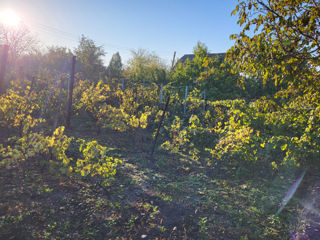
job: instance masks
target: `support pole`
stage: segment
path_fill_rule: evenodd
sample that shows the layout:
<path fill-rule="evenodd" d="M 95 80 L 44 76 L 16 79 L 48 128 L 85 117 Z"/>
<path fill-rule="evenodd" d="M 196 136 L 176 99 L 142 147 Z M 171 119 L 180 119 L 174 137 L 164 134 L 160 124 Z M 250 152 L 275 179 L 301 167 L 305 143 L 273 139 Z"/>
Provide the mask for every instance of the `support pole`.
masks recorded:
<path fill-rule="evenodd" d="M 67 129 L 70 129 L 70 121 L 72 113 L 72 106 L 73 88 L 74 83 L 75 69 L 76 57 L 74 56 L 73 55 L 72 60 L 71 74 L 70 81 L 70 85 L 68 101 L 67 109 L 66 126 Z"/>
<path fill-rule="evenodd" d="M 176 52 L 177 51 L 174 51 L 173 60 L 172 58 L 172 63 L 171 70 L 173 70 L 175 62 Z"/>
<path fill-rule="evenodd" d="M 1 60 L 0 75 L 0 94 L 4 92 L 4 83 L 6 68 L 8 58 L 8 54 L 9 46 L 7 45 L 3 45 Z"/>
<path fill-rule="evenodd" d="M 58 101 L 57 108 L 54 120 L 53 129 L 54 132 L 56 128 L 57 128 L 59 120 L 60 111 L 62 99 L 63 91 L 63 78 L 64 77 L 60 76 L 60 89 Z"/>
<path fill-rule="evenodd" d="M 188 86 L 186 86 L 185 91 L 185 97 L 184 110 L 184 115 L 186 112 L 187 98 L 188 96 Z"/>
<path fill-rule="evenodd" d="M 168 96 L 163 112 L 160 120 L 158 128 L 156 134 L 153 145 L 151 153 L 151 155 L 152 157 L 155 149 L 155 148 L 157 140 L 160 130 L 160 129 L 162 125 L 162 123 L 164 119 L 167 108 L 170 100 L 170 96 Z"/>
<path fill-rule="evenodd" d="M 163 83 L 161 83 L 160 94 L 160 105 L 162 103 L 163 97 Z"/>

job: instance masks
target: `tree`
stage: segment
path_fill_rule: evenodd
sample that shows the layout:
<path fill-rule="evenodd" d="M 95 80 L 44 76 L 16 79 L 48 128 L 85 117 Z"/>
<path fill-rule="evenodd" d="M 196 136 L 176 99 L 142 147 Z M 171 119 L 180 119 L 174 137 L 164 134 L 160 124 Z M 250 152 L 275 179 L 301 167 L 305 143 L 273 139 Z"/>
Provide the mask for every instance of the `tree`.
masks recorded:
<path fill-rule="evenodd" d="M 9 63 L 14 64 L 18 59 L 24 55 L 27 55 L 35 52 L 37 48 L 37 41 L 32 35 L 28 29 L 25 25 L 20 25 L 16 27 L 10 26 L 5 26 L 4 24 L 0 24 L 0 45 L 4 44 L 9 45 Z"/>
<path fill-rule="evenodd" d="M 103 65 L 103 61 L 102 57 L 104 57 L 106 53 L 103 48 L 102 46 L 97 46 L 94 41 L 82 35 L 78 46 L 74 51 L 75 54 L 77 58 L 77 71 L 82 73 L 84 78 L 97 82 L 100 78 L 102 74 L 106 72 L 105 66 Z"/>
<path fill-rule="evenodd" d="M 158 56 L 143 49 L 139 49 L 138 51 L 132 51 L 133 56 L 129 61 L 129 66 L 126 70 L 127 78 L 131 79 L 135 83 L 144 83 L 142 82 L 149 83 L 153 82 L 156 83 L 166 83 L 166 70 L 167 70 L 165 65 Z"/>
<path fill-rule="evenodd" d="M 234 66 L 236 71 L 242 72 L 244 76 L 250 75 L 263 78 L 265 82 L 269 81 L 277 85 L 282 84 L 272 99 L 262 99 L 251 105 L 259 115 L 260 123 L 264 117 L 264 124 L 269 126 L 257 129 L 264 137 L 262 146 L 268 143 L 268 149 L 278 149 L 277 158 L 278 162 L 291 160 L 296 163 L 311 166 L 310 171 L 319 168 L 320 150 L 320 101 L 319 81 L 320 71 L 320 1 L 308 0 L 289 1 L 285 0 L 249 0 L 241 1 L 232 14 L 238 14 L 238 22 L 242 28 L 241 33 L 230 36 L 235 40 L 235 44 L 228 52 L 228 59 Z M 251 127 L 256 128 L 251 122 Z M 259 105 L 264 107 L 259 109 Z"/>
<path fill-rule="evenodd" d="M 194 52 L 195 57 L 191 60 L 187 59 L 184 63 L 179 62 L 174 69 L 172 76 L 173 83 L 178 86 L 184 86 L 195 87 L 202 91 L 206 90 L 206 96 L 210 99 L 220 100 L 223 99 L 233 99 L 241 97 L 252 97 L 251 94 L 247 94 L 240 88 L 238 83 L 240 79 L 239 73 L 234 73 L 230 72 L 231 65 L 224 62 L 224 58 L 220 56 L 210 57 L 207 46 L 205 44 L 198 42 L 194 48 Z"/>
<path fill-rule="evenodd" d="M 69 73 L 70 69 L 72 54 L 71 50 L 64 47 L 51 46 L 46 49 L 46 51 L 39 52 L 41 51 L 35 51 L 26 55 L 21 56 L 16 62 L 15 66 L 17 66 L 12 70 L 18 70 L 19 74 L 22 76 L 30 78 L 31 76 L 35 76 L 42 72 L 42 74 L 45 72 L 55 79 L 56 72 L 61 73 Z M 13 74 L 12 79 L 14 79 L 15 74 Z"/>
<path fill-rule="evenodd" d="M 240 33 L 232 35 L 231 38 L 235 40 L 235 44 L 228 53 L 229 59 L 235 63 L 235 67 L 241 72 L 245 72 L 250 75 L 259 76 L 266 81 L 271 79 L 277 84 L 283 82 L 289 82 L 301 85 L 308 82 L 308 76 L 319 76 L 320 52 L 320 23 L 319 19 L 320 13 L 320 5 L 319 1 L 309 0 L 288 1 L 282 0 L 272 0 L 268 1 L 258 0 L 249 0 L 245 1 L 241 1 L 232 14 L 238 14 L 238 24 L 243 27 Z M 314 82 L 312 85 L 320 86 Z"/>
<path fill-rule="evenodd" d="M 117 53 L 113 54 L 113 55 L 107 68 L 107 73 L 108 77 L 112 79 L 115 78 L 120 78 L 122 73 L 122 66 L 121 57 L 118 51 Z"/>
<path fill-rule="evenodd" d="M 47 48 L 47 52 L 43 54 L 43 56 L 41 66 L 50 70 L 55 70 L 65 72 L 70 69 L 71 60 L 72 58 L 72 54 L 71 50 L 64 47 L 52 46 Z"/>
<path fill-rule="evenodd" d="M 194 47 L 194 53 L 195 57 L 191 60 L 187 59 L 185 63 L 183 63 L 179 62 L 175 68 L 173 74 L 173 80 L 176 85 L 181 86 L 185 85 L 194 86 L 197 81 L 196 81 L 200 76 L 201 72 L 205 70 L 206 69 L 203 65 L 205 60 L 205 58 L 207 58 L 209 54 L 208 50 L 205 44 L 199 42 L 198 41 L 197 46 Z"/>

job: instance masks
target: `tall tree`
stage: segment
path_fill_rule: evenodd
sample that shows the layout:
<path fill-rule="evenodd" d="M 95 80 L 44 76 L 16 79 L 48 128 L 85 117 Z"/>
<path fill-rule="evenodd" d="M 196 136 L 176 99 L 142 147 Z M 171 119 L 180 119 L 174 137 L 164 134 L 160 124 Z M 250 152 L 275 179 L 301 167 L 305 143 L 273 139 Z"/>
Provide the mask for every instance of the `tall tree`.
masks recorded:
<path fill-rule="evenodd" d="M 204 60 L 208 55 L 209 53 L 207 47 L 202 43 L 198 42 L 196 47 L 194 47 L 194 54 L 195 56 L 191 61 L 188 57 L 184 63 L 178 61 L 178 63 L 174 69 L 173 74 L 173 80 L 175 84 L 180 85 L 194 85 L 201 72 L 206 68 L 202 67 Z"/>
<path fill-rule="evenodd" d="M 65 71 L 70 69 L 70 63 L 72 58 L 72 54 L 71 50 L 64 47 L 52 46 L 47 48 L 47 52 L 43 55 L 42 66 L 42 67 L 47 68 L 51 70 Z"/>
<path fill-rule="evenodd" d="M 311 169 L 316 169 L 320 166 L 319 162 L 320 156 L 320 86 L 319 82 L 320 72 L 320 2 L 313 0 L 298 0 L 294 1 L 280 0 L 249 0 L 240 2 L 232 14 L 238 14 L 238 22 L 242 28 L 239 34 L 231 35 L 235 42 L 234 46 L 228 51 L 228 60 L 234 64 L 236 71 L 242 72 L 244 76 L 250 75 L 260 77 L 277 85 L 283 84 L 271 101 L 262 100 L 266 107 L 257 110 L 260 116 L 266 115 L 265 124 L 271 126 L 260 129 L 264 136 L 268 137 L 267 144 L 274 144 L 274 148 L 281 148 L 285 156 L 285 161 L 290 159 L 300 164 L 312 165 Z"/>
<path fill-rule="evenodd" d="M 121 57 L 118 51 L 117 53 L 113 54 L 113 55 L 107 68 L 107 73 L 108 77 L 112 79 L 115 78 L 120 78 L 122 73 L 122 68 L 123 66 L 121 61 Z"/>
<path fill-rule="evenodd" d="M 205 44 L 198 42 L 193 51 L 194 55 L 194 59 L 187 59 L 184 63 L 180 62 L 176 65 L 172 74 L 172 80 L 175 85 L 182 86 L 196 87 L 202 91 L 206 90 L 206 96 L 210 99 L 214 99 L 218 100 L 225 99 L 232 99 L 244 97 L 252 98 L 262 93 L 252 89 L 250 85 L 255 84 L 254 88 L 255 90 L 262 87 L 261 81 L 257 80 L 253 82 L 253 79 L 250 79 L 250 82 L 246 84 L 249 88 L 245 91 L 239 86 L 240 74 L 236 72 L 232 73 L 230 64 L 225 63 L 223 56 L 219 56 L 210 57 L 207 46 Z"/>
<path fill-rule="evenodd" d="M 0 23 L 0 45 L 4 44 L 9 45 L 9 63 L 15 64 L 14 63 L 21 57 L 28 54 L 33 53 L 36 51 L 37 47 L 37 41 L 34 36 L 33 36 L 25 25 L 21 24 L 18 24 L 20 25 L 16 27 L 10 26 L 6 26 Z"/>
<path fill-rule="evenodd" d="M 103 46 L 97 46 L 95 42 L 92 40 L 82 35 L 79 44 L 75 49 L 74 52 L 77 58 L 77 71 L 82 73 L 84 78 L 97 82 L 100 78 L 102 73 L 103 75 L 106 71 L 106 69 L 103 63 L 103 59 L 101 59 L 105 56 L 106 52 L 104 50 Z"/>
<path fill-rule="evenodd" d="M 243 27 L 240 33 L 232 35 L 231 38 L 235 40 L 235 44 L 230 50 L 228 54 L 230 59 L 235 63 L 238 70 L 256 76 L 258 75 L 266 81 L 271 78 L 276 85 L 280 82 L 289 82 L 299 84 L 310 82 L 306 78 L 311 75 L 315 76 L 319 76 L 320 52 L 320 2 L 312 0 L 299 0 L 295 1 L 277 0 L 271 0 L 267 1 L 259 0 L 249 0 L 245 1 L 241 1 L 232 14 L 238 14 L 238 24 Z"/>
<path fill-rule="evenodd" d="M 159 83 L 166 83 L 166 70 L 167 70 L 165 65 L 158 56 L 143 49 L 140 49 L 136 51 L 132 51 L 132 57 L 129 61 L 129 66 L 127 70 L 126 68 L 127 78 L 131 79 L 135 83 L 141 83 L 145 82 L 146 83 L 150 82 Z"/>

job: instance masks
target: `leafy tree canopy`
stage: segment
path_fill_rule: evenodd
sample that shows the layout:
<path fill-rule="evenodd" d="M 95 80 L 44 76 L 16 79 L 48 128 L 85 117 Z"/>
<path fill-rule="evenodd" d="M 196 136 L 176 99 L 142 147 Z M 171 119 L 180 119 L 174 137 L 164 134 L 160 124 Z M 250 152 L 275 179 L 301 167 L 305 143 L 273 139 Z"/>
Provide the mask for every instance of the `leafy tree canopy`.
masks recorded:
<path fill-rule="evenodd" d="M 260 80 L 256 78 L 248 78 L 248 81 L 245 87 L 246 91 L 240 87 L 239 83 L 241 77 L 239 73 L 229 71 L 233 67 L 224 61 L 224 58 L 219 56 L 215 57 L 210 57 L 207 46 L 205 44 L 198 42 L 194 49 L 194 57 L 192 60 L 188 59 L 183 63 L 179 62 L 176 66 L 172 75 L 173 84 L 177 86 L 184 86 L 195 87 L 203 91 L 206 90 L 206 94 L 209 98 L 218 100 L 223 99 L 232 99 L 245 97 L 250 98 L 263 95 L 262 90 L 268 89 L 262 85 Z M 265 93 L 270 92 L 269 88 Z"/>
<path fill-rule="evenodd" d="M 140 49 L 136 51 L 132 51 L 132 58 L 128 61 L 129 65 L 126 71 L 127 78 L 131 80 L 136 83 L 153 83 L 151 82 L 158 83 L 166 83 L 166 70 L 167 70 L 165 65 L 158 56 L 143 49 Z"/>
<path fill-rule="evenodd" d="M 100 79 L 101 75 L 101 74 L 106 72 L 106 70 L 103 64 L 103 59 L 102 59 L 105 55 L 106 53 L 103 48 L 102 46 L 97 46 L 95 42 L 92 40 L 82 35 L 78 46 L 77 47 L 74 51 L 75 54 L 77 58 L 77 67 L 79 72 L 82 72 L 83 76 L 88 79 L 96 82 Z"/>
<path fill-rule="evenodd" d="M 256 108 L 260 102 L 255 102 L 253 106 L 257 114 L 267 117 L 263 124 L 273 123 L 272 127 L 260 127 L 261 131 L 265 131 L 264 136 L 269 144 L 273 144 L 274 150 L 281 145 L 281 151 L 285 152 L 285 162 L 289 159 L 311 166 L 319 166 L 319 150 L 320 140 L 319 136 L 320 126 L 319 64 L 320 48 L 320 1 L 306 0 L 289 1 L 285 0 L 249 0 L 240 2 L 232 14 L 238 14 L 238 23 L 242 28 L 241 33 L 230 36 L 236 41 L 234 45 L 228 52 L 229 62 L 233 64 L 235 70 L 251 76 L 263 78 L 264 82 L 270 82 L 281 87 L 272 99 L 261 99 L 261 103 L 265 104 L 264 108 Z M 282 158 L 278 155 L 277 159 Z"/>
<path fill-rule="evenodd" d="M 107 73 L 109 78 L 120 78 L 122 73 L 122 70 L 123 66 L 121 61 L 121 57 L 118 51 L 117 53 L 113 54 L 113 55 L 107 68 Z"/>
<path fill-rule="evenodd" d="M 265 82 L 271 78 L 277 86 L 280 82 L 290 82 L 299 85 L 309 85 L 316 86 L 314 77 L 319 76 L 320 36 L 320 23 L 319 19 L 320 13 L 320 5 L 319 1 L 309 0 L 299 0 L 295 1 L 279 0 L 249 0 L 245 1 L 239 1 L 239 4 L 231 14 L 238 14 L 238 24 L 243 27 L 240 33 L 232 35 L 231 38 L 235 40 L 235 44 L 228 52 L 229 59 L 233 61 L 238 71 L 263 78 Z"/>

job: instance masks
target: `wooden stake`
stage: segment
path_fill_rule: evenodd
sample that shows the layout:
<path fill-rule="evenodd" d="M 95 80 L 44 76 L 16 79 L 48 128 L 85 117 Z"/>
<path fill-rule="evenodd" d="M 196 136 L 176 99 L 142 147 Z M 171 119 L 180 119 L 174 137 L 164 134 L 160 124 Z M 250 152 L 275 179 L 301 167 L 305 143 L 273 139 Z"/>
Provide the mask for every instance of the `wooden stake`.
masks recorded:
<path fill-rule="evenodd" d="M 176 53 L 176 51 L 174 51 L 174 53 L 173 57 L 171 70 L 173 70 L 175 61 Z"/>
<path fill-rule="evenodd" d="M 0 77 L 0 94 L 4 92 L 4 80 L 6 69 L 7 61 L 8 57 L 8 53 L 9 47 L 8 45 L 3 45 L 3 47 L 1 59 Z"/>
<path fill-rule="evenodd" d="M 165 107 L 164 108 L 160 121 L 157 131 L 153 145 L 151 153 L 151 157 L 153 155 L 155 148 L 157 140 L 160 130 L 161 126 L 162 126 L 162 122 L 163 122 L 166 111 L 170 100 L 170 96 L 168 96 Z"/>
<path fill-rule="evenodd" d="M 72 59 L 72 66 L 71 70 L 70 85 L 68 101 L 67 110 L 66 124 L 66 128 L 69 129 L 70 129 L 70 121 L 72 113 L 72 106 L 73 88 L 74 82 L 75 70 L 76 56 L 73 56 Z"/>

